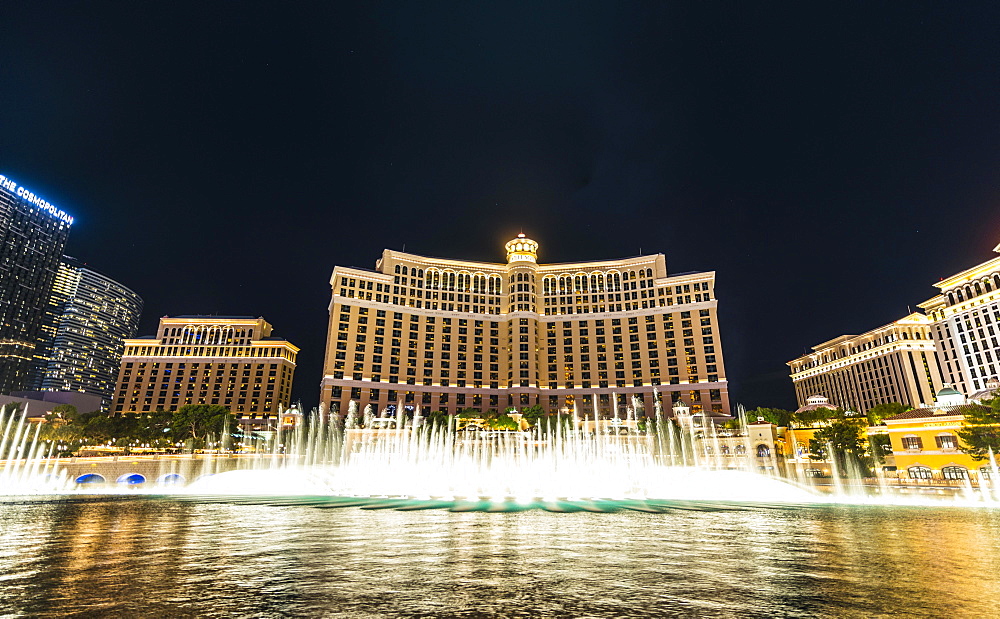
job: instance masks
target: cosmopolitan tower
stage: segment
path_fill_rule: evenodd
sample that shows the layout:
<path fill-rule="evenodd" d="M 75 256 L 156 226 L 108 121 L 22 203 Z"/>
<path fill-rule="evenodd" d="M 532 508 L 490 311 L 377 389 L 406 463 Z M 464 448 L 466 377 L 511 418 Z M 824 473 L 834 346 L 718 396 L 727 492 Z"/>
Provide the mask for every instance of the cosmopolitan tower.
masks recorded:
<path fill-rule="evenodd" d="M 0 393 L 23 390 L 28 385 L 33 355 L 41 334 L 42 324 L 73 218 L 8 177 L 0 175 Z"/>
<path fill-rule="evenodd" d="M 330 410 L 345 414 L 350 401 L 380 410 L 401 405 L 407 410 L 458 412 L 467 408 L 482 410 L 539 405 L 551 412 L 578 405 L 582 411 L 612 414 L 614 397 L 623 408 L 637 398 L 646 414 L 652 414 L 654 391 L 659 391 L 669 415 L 672 402 L 682 401 L 695 411 L 729 414 L 728 386 L 722 356 L 713 271 L 668 275 L 663 254 L 576 263 L 538 264 L 538 243 L 521 235 L 507 243 L 505 264 L 433 258 L 385 249 L 374 270 L 336 266 L 331 277 L 332 297 L 320 401 Z"/>

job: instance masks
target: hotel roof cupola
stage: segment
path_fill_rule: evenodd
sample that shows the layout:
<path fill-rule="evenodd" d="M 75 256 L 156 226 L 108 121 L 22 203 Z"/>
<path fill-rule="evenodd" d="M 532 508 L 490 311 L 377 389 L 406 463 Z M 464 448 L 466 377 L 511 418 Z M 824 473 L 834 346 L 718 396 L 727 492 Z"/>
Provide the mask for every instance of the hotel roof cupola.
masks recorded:
<path fill-rule="evenodd" d="M 538 290 L 536 278 L 538 243 L 528 238 L 522 233 L 514 239 L 506 243 L 508 278 L 507 313 L 524 311 L 529 312 L 537 312 L 538 302 L 537 294 Z M 528 347 L 524 350 L 534 350 L 532 338 L 528 338 Z"/>
<path fill-rule="evenodd" d="M 538 242 L 529 239 L 521 232 L 516 238 L 506 243 L 507 260 L 508 264 L 520 262 L 529 262 L 535 264 L 537 263 Z"/>

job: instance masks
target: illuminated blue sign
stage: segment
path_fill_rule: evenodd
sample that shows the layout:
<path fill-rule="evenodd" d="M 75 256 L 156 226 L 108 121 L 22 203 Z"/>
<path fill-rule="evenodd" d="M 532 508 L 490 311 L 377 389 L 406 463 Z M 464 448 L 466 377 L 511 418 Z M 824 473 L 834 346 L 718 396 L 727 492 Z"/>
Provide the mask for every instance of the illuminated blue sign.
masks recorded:
<path fill-rule="evenodd" d="M 62 221 L 71 226 L 75 219 L 70 215 L 21 186 L 11 179 L 3 175 L 0 175 L 0 188 L 8 190 L 14 193 L 25 201 L 48 213 L 53 217 Z"/>

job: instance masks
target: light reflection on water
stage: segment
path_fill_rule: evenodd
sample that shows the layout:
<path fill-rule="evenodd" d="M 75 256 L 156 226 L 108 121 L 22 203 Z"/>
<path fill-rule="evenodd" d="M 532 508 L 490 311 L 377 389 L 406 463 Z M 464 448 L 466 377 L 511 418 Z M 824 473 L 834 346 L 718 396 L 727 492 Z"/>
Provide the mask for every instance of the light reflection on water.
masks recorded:
<path fill-rule="evenodd" d="M 15 616 L 388 616 L 819 616 L 838 617 L 917 616 L 995 616 L 1000 587 L 1000 514 L 987 510 L 853 507 L 717 512 L 551 514 L 539 511 L 507 513 L 406 512 L 190 503 L 129 499 L 118 501 L 0 505 L 0 615 Z"/>

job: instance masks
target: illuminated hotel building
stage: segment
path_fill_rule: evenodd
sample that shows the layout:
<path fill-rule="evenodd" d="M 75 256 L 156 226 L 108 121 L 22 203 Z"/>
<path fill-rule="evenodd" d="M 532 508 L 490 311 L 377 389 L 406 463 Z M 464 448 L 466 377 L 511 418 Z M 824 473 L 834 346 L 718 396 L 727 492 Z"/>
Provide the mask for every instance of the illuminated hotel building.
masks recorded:
<path fill-rule="evenodd" d="M 614 394 L 622 407 L 639 397 L 646 413 L 652 415 L 654 390 L 660 391 L 668 415 L 671 401 L 684 401 L 693 410 L 729 414 L 728 389 L 720 341 L 713 271 L 668 275 L 663 253 L 603 261 L 555 264 L 537 264 L 538 243 L 521 235 L 506 244 L 507 263 L 490 263 L 432 258 L 385 249 L 374 270 L 337 266 L 331 277 L 332 299 L 320 401 L 329 409 L 345 415 L 350 401 L 380 410 L 393 405 L 454 413 L 470 407 L 481 411 L 539 404 L 550 412 L 575 405 L 590 414 L 596 405 L 602 414 L 610 414 Z"/>
<path fill-rule="evenodd" d="M 265 419 L 276 416 L 280 408 L 288 408 L 298 348 L 286 340 L 272 335 L 272 326 L 262 318 L 243 316 L 193 316 L 161 317 L 157 335 L 126 340 L 116 388 L 116 397 L 112 410 L 115 414 L 157 411 L 175 411 L 186 404 L 214 404 L 228 406 L 238 419 Z"/>
<path fill-rule="evenodd" d="M 28 385 L 33 355 L 40 336 L 41 325 L 73 218 L 7 177 L 0 174 L 0 394 L 23 390 Z"/>
<path fill-rule="evenodd" d="M 135 337 L 143 304 L 142 299 L 127 287 L 87 267 L 73 258 L 62 257 L 42 327 L 41 341 L 36 349 L 31 388 L 43 391 L 77 391 L 102 397 L 103 409 L 109 410 L 126 338 Z"/>
<path fill-rule="evenodd" d="M 967 396 L 984 389 L 988 380 L 1000 374 L 1000 345 L 997 331 L 1000 327 L 1000 256 L 933 284 L 940 290 L 940 294 L 920 304 L 933 322 L 932 333 L 939 352 L 944 378 Z M 993 251 L 1000 253 L 1000 244 Z"/>
<path fill-rule="evenodd" d="M 896 402 L 918 408 L 924 403 L 932 401 L 935 393 L 941 389 L 941 378 L 931 332 L 931 320 L 923 314 L 913 313 L 901 319 L 859 335 L 844 335 L 813 347 L 813 352 L 788 362 L 799 406 L 807 405 L 809 398 L 818 395 L 824 396 L 838 406 L 862 413 L 878 404 Z"/>

